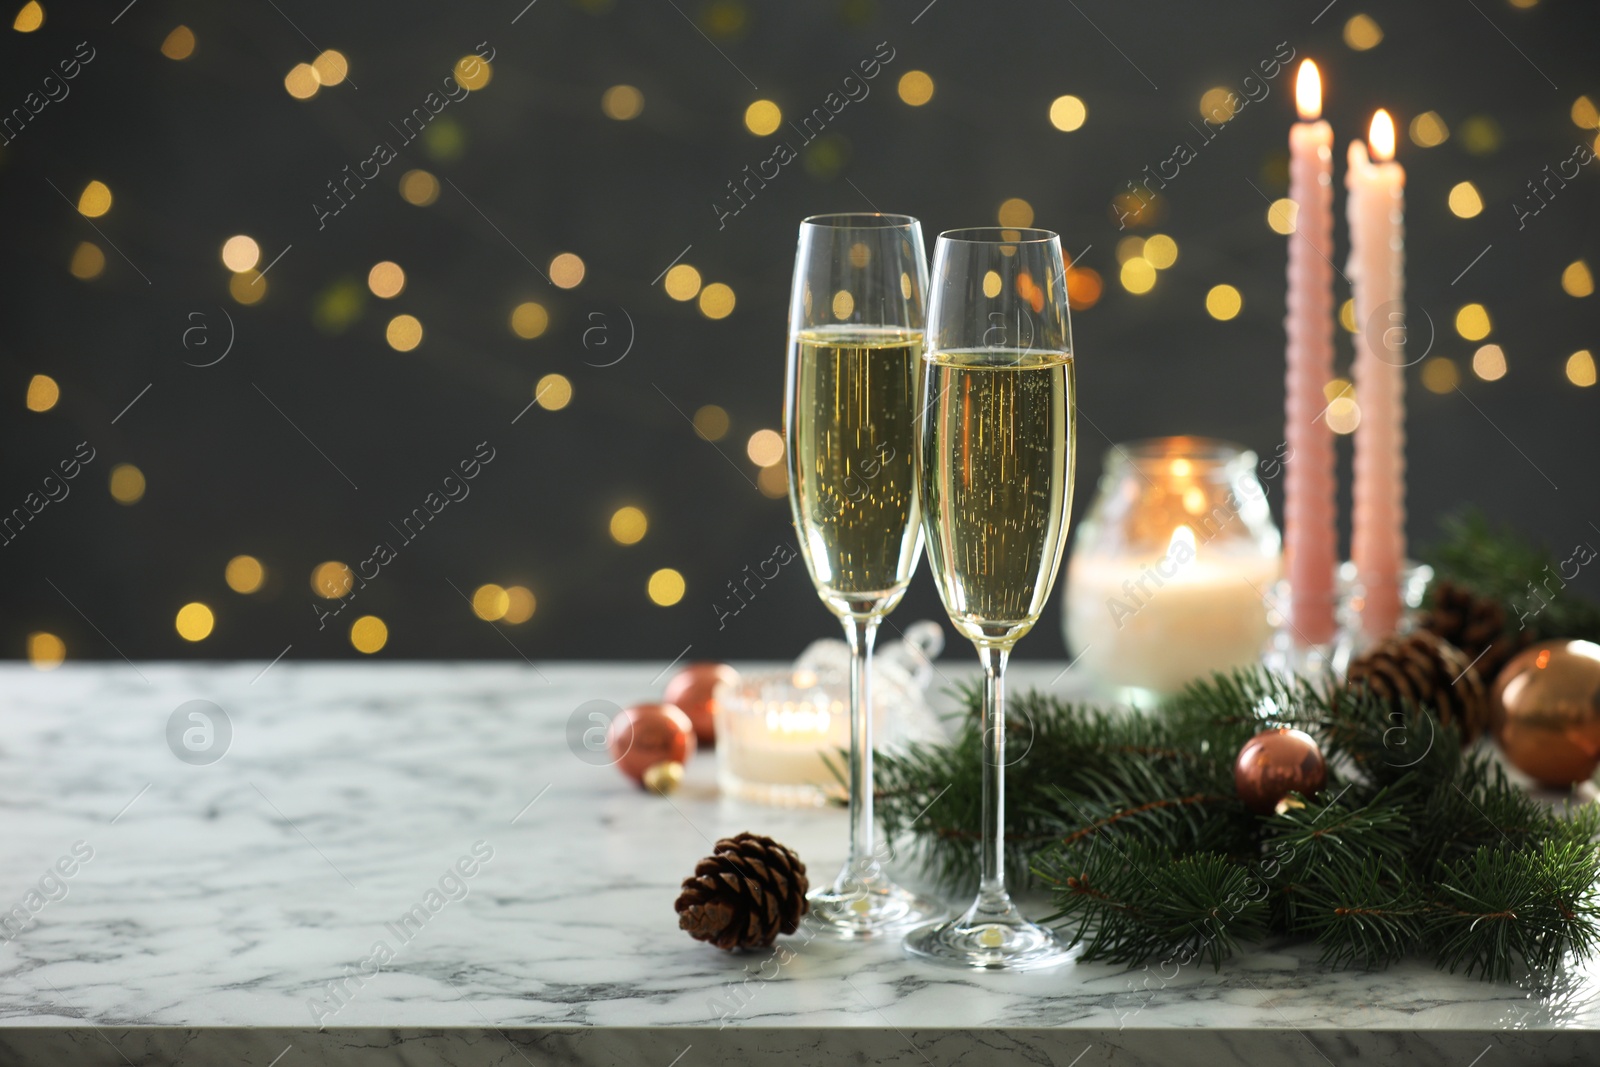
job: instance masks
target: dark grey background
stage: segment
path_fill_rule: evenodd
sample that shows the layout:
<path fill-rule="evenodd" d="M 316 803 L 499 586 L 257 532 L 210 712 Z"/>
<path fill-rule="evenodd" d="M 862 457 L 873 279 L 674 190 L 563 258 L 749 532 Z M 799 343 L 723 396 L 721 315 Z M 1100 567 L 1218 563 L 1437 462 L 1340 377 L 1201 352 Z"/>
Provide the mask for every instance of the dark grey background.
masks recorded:
<path fill-rule="evenodd" d="M 1203 90 L 1240 82 L 1284 43 L 1323 64 L 1339 155 L 1381 104 L 1401 121 L 1433 108 L 1456 130 L 1472 114 L 1495 118 L 1505 139 L 1490 155 L 1400 143 L 1409 178 L 1410 295 L 1441 329 L 1434 348 L 1463 367 L 1461 393 L 1434 396 L 1410 376 L 1410 536 L 1428 541 L 1441 514 L 1469 502 L 1563 549 L 1596 533 L 1597 389 L 1577 390 L 1562 377 L 1568 353 L 1600 346 L 1593 306 L 1561 292 L 1560 269 L 1579 256 L 1596 266 L 1597 163 L 1518 232 L 1512 199 L 1584 138 L 1568 116 L 1577 95 L 1597 95 L 1594 5 L 1550 0 L 1524 11 L 1498 0 L 1369 5 L 1386 38 L 1362 54 L 1340 40 L 1355 3 L 868 2 L 789 5 L 679 0 L 577 4 L 562 0 L 485 4 L 135 3 L 88 4 L 49 3 L 43 30 L 0 35 L 0 111 L 12 108 L 85 39 L 98 55 L 0 156 L 5 312 L 0 318 L 3 508 L 10 509 L 83 439 L 99 452 L 66 501 L 51 505 L 0 554 L 0 651 L 18 657 L 31 630 L 61 634 L 72 658 L 158 657 L 354 657 L 345 630 L 356 614 L 377 613 L 391 629 L 387 657 L 583 657 L 787 657 L 832 627 L 797 562 L 719 632 L 713 603 L 729 580 L 791 538 L 787 503 L 757 493 L 744 439 L 780 421 L 786 294 L 797 220 L 813 212 L 877 208 L 919 215 L 926 231 L 993 222 L 1001 200 L 1022 196 L 1107 283 L 1102 301 L 1075 316 L 1082 407 L 1077 508 L 1086 506 L 1108 441 L 1180 432 L 1225 436 L 1269 453 L 1281 439 L 1284 240 L 1265 226 L 1265 196 L 1281 196 L 1293 71 L 1235 119 L 1168 188 L 1160 230 L 1177 238 L 1182 256 L 1148 297 L 1118 287 L 1111 197 L 1193 131 Z M 792 165 L 720 232 L 712 205 L 727 181 L 772 152 L 741 123 L 748 102 L 770 96 L 792 116 L 812 109 L 883 40 L 896 51 L 865 101 L 844 109 L 826 146 L 837 167 Z M 459 160 L 440 163 L 414 145 L 320 233 L 311 205 L 342 166 L 356 163 L 483 41 L 495 50 L 492 85 L 444 111 L 466 140 Z M 483 439 L 498 458 L 326 631 L 317 629 L 307 577 L 320 560 L 356 561 Z M 403 264 L 409 286 L 335 337 L 312 327 L 315 297 L 383 258 Z M 651 283 L 684 246 L 707 280 L 732 284 L 739 306 L 715 323 Z M 265 302 L 244 308 L 229 300 L 220 243 L 243 231 L 276 257 Z M 1489 305 L 1511 373 L 1489 384 L 1465 371 L 1473 348 L 1449 328 L 1456 307 L 1472 299 Z M 494 634 L 457 595 L 487 581 L 528 583 L 540 599 L 533 621 Z M 283 90 L 284 74 L 321 47 L 346 53 L 354 82 L 298 103 Z M 215 368 L 189 368 L 180 338 L 198 311 L 220 327 L 224 307 L 237 325 L 237 347 Z M 522 411 L 536 378 L 555 369 L 572 378 L 576 399 L 564 412 Z M 222 583 L 225 560 L 247 551 L 269 567 L 269 588 L 243 598 Z M 396 195 L 399 174 L 418 165 L 454 182 L 425 210 Z M 576 291 L 555 291 L 534 271 L 558 251 L 578 251 L 589 273 Z M 652 523 L 643 543 L 621 548 L 607 537 L 607 518 L 622 503 L 643 506 Z M 552 308 L 552 329 L 531 343 L 508 333 L 509 308 L 530 297 Z M 678 412 L 722 404 L 734 423 L 719 457 Z M 149 480 L 144 501 L 127 508 L 110 499 L 105 479 L 116 462 L 136 462 Z M 193 646 L 173 632 L 176 609 L 198 598 L 217 611 L 215 634 Z M 111 185 L 116 205 L 95 230 L 67 203 L 93 177 Z M 397 354 L 383 342 L 384 322 L 400 310 L 418 315 L 428 333 L 420 350 Z M 637 340 L 622 363 L 582 345 L 598 311 L 621 343 L 627 312 Z M 640 87 L 646 109 L 631 123 L 602 116 L 600 93 L 617 82 Z M 683 571 L 688 595 L 668 610 L 645 599 L 646 576 L 663 565 Z M 1222 324 L 1203 313 L 1205 291 L 1224 280 L 1242 289 L 1244 314 Z M 1064 135 L 1047 123 L 1049 101 L 1066 92 L 1088 102 L 1088 124 Z M 932 104 L 912 109 L 896 98 L 895 80 L 915 67 L 936 79 Z M 45 415 L 24 410 L 26 383 L 37 372 L 61 382 L 63 402 Z M 65 267 L 81 239 L 107 249 L 105 275 L 80 283 Z M 1487 208 L 1472 221 L 1451 216 L 1445 196 L 1463 178 L 1476 182 Z M 1056 603 L 1021 649 L 1029 657 L 1062 655 Z M 893 622 L 941 614 L 924 570 Z M 159 43 L 181 21 L 200 41 L 187 62 L 164 59 Z M 273 400 L 360 489 L 353 488 L 256 390 Z"/>

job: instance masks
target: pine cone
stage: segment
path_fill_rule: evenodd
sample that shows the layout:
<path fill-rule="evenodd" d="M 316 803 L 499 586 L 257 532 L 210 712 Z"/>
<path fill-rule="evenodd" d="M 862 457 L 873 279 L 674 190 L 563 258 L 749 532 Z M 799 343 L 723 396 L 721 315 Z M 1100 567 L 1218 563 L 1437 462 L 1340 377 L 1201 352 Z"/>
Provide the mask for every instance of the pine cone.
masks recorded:
<path fill-rule="evenodd" d="M 806 868 L 795 853 L 770 838 L 746 832 L 717 842 L 713 855 L 700 861 L 691 877 L 684 880 L 676 905 L 680 927 L 699 940 L 707 941 L 725 950 L 770 946 L 778 934 L 793 934 L 808 909 Z"/>
<path fill-rule="evenodd" d="M 1489 727 L 1490 703 L 1484 680 L 1465 653 L 1430 631 L 1420 630 L 1388 638 L 1355 657 L 1349 665 L 1346 684 L 1351 691 L 1365 689 L 1399 709 L 1402 701 L 1433 709 L 1443 724 L 1454 724 L 1468 744 Z"/>
<path fill-rule="evenodd" d="M 1481 678 L 1491 684 L 1506 662 L 1532 640 L 1532 631 L 1508 632 L 1505 606 L 1496 599 L 1476 594 L 1470 588 L 1441 578 L 1432 586 L 1430 607 L 1420 618 L 1420 627 L 1454 645 L 1475 663 Z"/>

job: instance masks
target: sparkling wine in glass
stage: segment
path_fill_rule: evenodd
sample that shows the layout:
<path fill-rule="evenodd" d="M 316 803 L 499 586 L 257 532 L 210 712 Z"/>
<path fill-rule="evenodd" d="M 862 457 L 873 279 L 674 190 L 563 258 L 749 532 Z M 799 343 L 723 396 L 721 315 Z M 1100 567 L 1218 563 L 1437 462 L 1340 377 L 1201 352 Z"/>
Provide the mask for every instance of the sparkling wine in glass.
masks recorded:
<path fill-rule="evenodd" d="M 785 421 L 790 500 L 804 560 L 822 601 L 841 621 L 851 649 L 850 854 L 836 878 L 811 894 L 813 920 L 827 933 L 844 938 L 865 938 L 939 915 L 940 906 L 892 883 L 884 869 L 884 856 L 874 841 L 870 668 L 877 625 L 901 600 L 922 550 L 920 490 L 916 474 L 917 406 L 927 273 L 919 222 L 903 215 L 842 214 L 811 217 L 801 224 L 791 299 Z"/>
<path fill-rule="evenodd" d="M 971 968 L 1018 970 L 1054 965 L 1068 959 L 1068 947 L 1050 930 L 1025 919 L 1005 889 L 1004 780 L 1006 765 L 1004 674 L 1010 650 L 1036 623 L 1058 573 L 1068 527 L 1075 458 L 1075 378 L 1062 256 L 1057 235 L 1040 229 L 953 230 L 938 237 L 932 273 L 918 463 L 930 563 L 943 603 L 955 627 L 975 644 L 983 669 L 983 801 L 980 886 L 975 902 L 957 919 L 921 926 L 906 936 L 906 950 L 914 956 Z"/>

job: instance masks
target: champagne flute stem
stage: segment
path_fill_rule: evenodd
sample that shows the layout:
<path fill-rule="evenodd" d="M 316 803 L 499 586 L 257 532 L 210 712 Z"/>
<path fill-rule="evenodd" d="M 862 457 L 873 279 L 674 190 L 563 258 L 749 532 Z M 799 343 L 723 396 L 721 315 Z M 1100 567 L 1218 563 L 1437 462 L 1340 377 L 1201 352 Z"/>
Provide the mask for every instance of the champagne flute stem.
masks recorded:
<path fill-rule="evenodd" d="M 845 621 L 846 636 L 851 650 L 850 699 L 851 746 L 850 759 L 850 867 L 858 877 L 866 876 L 874 865 L 874 829 L 873 766 L 870 671 L 878 619 L 853 617 Z"/>
<path fill-rule="evenodd" d="M 984 738 L 982 840 L 980 896 L 995 898 L 1005 896 L 1004 793 L 1005 743 L 1004 675 L 1009 653 L 1007 649 L 989 646 L 978 649 L 984 673 L 983 694 L 983 722 Z"/>

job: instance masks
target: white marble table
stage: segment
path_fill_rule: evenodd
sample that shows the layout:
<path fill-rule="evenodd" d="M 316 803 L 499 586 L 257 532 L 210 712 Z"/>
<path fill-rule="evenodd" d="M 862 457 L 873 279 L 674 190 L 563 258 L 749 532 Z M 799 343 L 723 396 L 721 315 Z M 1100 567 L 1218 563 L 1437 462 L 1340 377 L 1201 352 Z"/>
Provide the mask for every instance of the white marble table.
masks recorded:
<path fill-rule="evenodd" d="M 892 1063 L 899 1064 L 1414 1063 L 1456 1066 L 1600 1061 L 1600 982 L 1590 968 L 1543 992 L 1442 974 L 1419 962 L 1373 974 L 1323 971 L 1305 947 L 1264 946 L 1223 967 L 1172 974 L 1085 964 L 1019 977 L 943 971 L 903 959 L 897 945 L 796 944 L 792 960 L 723 954 L 680 933 L 671 907 L 678 884 L 717 837 L 750 828 L 792 844 L 817 872 L 831 872 L 842 856 L 843 813 L 753 808 L 717 798 L 711 758 L 701 758 L 671 802 L 640 793 L 611 768 L 588 765 L 568 750 L 566 720 L 587 699 L 631 702 L 654 695 L 662 665 L 296 665 L 108 664 L 39 673 L 18 664 L 0 668 L 1 911 L 14 910 L 0 946 L 0 1063 L 163 1064 L 539 1064 Z M 176 759 L 165 738 L 172 711 L 193 698 L 224 708 L 234 730 L 225 758 L 199 767 Z M 1058 669 L 1020 666 L 1016 684 L 1050 680 Z M 397 926 L 416 904 L 425 920 Z"/>

